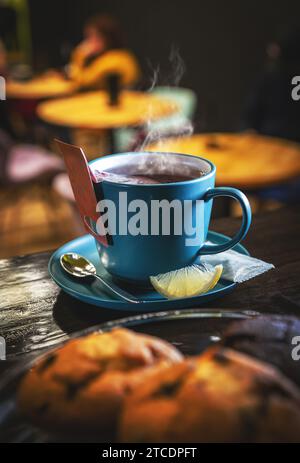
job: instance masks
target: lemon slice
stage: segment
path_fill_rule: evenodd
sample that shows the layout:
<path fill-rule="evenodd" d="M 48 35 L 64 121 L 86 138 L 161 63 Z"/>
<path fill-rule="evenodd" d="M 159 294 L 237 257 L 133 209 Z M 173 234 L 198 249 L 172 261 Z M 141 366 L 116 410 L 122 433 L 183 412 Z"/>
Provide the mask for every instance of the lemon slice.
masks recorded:
<path fill-rule="evenodd" d="M 181 269 L 150 277 L 150 281 L 157 292 L 170 299 L 192 297 L 205 293 L 215 287 L 221 276 L 223 269 L 222 265 L 211 266 L 211 265 L 194 264 L 194 265 L 182 268 Z"/>

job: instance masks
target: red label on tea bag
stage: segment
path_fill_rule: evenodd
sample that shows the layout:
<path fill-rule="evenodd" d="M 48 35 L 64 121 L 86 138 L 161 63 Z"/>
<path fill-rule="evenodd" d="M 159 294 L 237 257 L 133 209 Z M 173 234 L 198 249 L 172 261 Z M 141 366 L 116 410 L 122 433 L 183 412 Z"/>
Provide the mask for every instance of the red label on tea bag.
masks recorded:
<path fill-rule="evenodd" d="M 100 213 L 96 211 L 97 201 L 92 181 L 92 174 L 85 155 L 83 151 L 80 147 L 62 142 L 56 139 L 55 141 L 64 159 L 69 177 L 76 203 L 87 231 L 94 236 L 97 241 L 106 246 L 108 245 L 104 231 L 102 221 L 98 220 L 100 217 Z M 97 227 L 102 226 L 103 233 L 97 234 L 91 227 L 89 221 L 91 220 L 97 222 Z"/>

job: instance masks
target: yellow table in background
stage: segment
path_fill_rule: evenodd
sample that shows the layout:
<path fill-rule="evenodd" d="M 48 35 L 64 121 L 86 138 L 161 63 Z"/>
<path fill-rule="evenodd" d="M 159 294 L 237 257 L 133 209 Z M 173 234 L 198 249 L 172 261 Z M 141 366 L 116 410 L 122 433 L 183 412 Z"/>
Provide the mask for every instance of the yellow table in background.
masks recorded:
<path fill-rule="evenodd" d="M 196 134 L 191 136 L 179 138 L 169 138 L 157 143 L 147 146 L 144 150 L 151 151 L 176 152 L 204 157 L 213 162 L 217 168 L 216 183 L 221 186 L 232 186 L 247 190 L 254 190 L 282 184 L 300 176 L 300 145 L 289 141 L 247 133 L 211 133 L 209 134 Z"/>
<path fill-rule="evenodd" d="M 171 114 L 177 110 L 177 106 L 171 101 L 158 97 L 146 92 L 141 92 L 125 90 L 120 93 L 119 98 L 119 103 L 113 106 L 109 104 L 109 94 L 105 91 L 100 90 L 78 94 L 67 98 L 58 99 L 41 103 L 36 110 L 40 118 L 48 123 L 73 129 L 85 129 L 91 131 L 99 131 L 104 130 L 108 133 L 110 141 L 110 152 L 115 152 L 114 134 L 114 130 L 118 128 L 127 127 L 142 126 L 149 121 L 153 121 Z"/>
<path fill-rule="evenodd" d="M 123 91 L 120 94 L 119 104 L 114 106 L 109 105 L 109 96 L 107 92 L 103 91 L 94 91 L 76 95 L 68 98 L 58 99 L 40 104 L 38 107 L 38 115 L 47 122 L 54 124 L 72 128 L 101 129 L 116 128 L 128 126 L 142 125 L 148 121 L 153 120 L 170 115 L 177 109 L 176 105 L 171 101 L 157 97 L 145 92 Z"/>
<path fill-rule="evenodd" d="M 30 80 L 21 82 L 21 81 L 8 80 L 6 87 L 6 94 L 8 99 L 37 99 L 35 100 L 66 96 L 74 92 L 75 88 L 74 84 L 70 81 L 65 79 L 58 74 L 47 73 Z"/>

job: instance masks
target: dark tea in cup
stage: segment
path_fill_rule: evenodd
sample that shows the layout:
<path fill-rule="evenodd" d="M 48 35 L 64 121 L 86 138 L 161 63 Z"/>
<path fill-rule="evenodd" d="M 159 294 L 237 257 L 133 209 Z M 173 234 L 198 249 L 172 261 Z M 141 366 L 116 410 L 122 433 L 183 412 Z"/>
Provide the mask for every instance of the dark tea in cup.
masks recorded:
<path fill-rule="evenodd" d="M 175 183 L 189 181 L 204 175 L 201 171 L 198 175 L 182 175 L 169 173 L 145 174 L 144 175 L 140 174 L 115 174 L 108 172 L 102 173 L 103 179 L 117 183 L 138 184 L 144 185 L 145 184 L 154 184 Z"/>

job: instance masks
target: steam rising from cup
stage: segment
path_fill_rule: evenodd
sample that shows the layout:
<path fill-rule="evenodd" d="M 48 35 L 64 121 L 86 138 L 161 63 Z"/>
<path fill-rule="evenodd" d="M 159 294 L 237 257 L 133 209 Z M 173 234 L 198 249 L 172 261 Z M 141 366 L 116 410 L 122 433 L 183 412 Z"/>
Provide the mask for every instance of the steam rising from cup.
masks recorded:
<path fill-rule="evenodd" d="M 106 180 L 123 183 L 129 182 L 128 176 L 133 175 L 153 175 L 157 174 L 164 175 L 168 174 L 173 175 L 193 176 L 195 173 L 188 162 L 184 163 L 180 162 L 180 158 L 175 156 L 171 156 L 167 153 L 157 153 L 153 152 L 153 155 L 149 156 L 138 155 L 134 157 L 134 161 L 130 164 L 104 172 L 100 172 L 96 169 L 92 169 L 97 181 Z M 171 117 L 166 130 L 165 126 L 158 124 L 153 124 L 152 108 L 151 103 L 148 107 L 148 111 L 146 123 L 146 136 L 142 143 L 135 150 L 142 153 L 151 143 L 155 143 L 158 152 L 160 151 L 160 145 L 162 146 L 167 136 L 178 137 L 187 136 L 192 134 L 194 129 L 192 122 L 186 117 L 182 115 L 173 119 Z M 177 47 L 173 45 L 170 51 L 169 58 L 169 69 L 163 73 L 160 66 L 154 67 L 150 64 L 152 68 L 152 75 L 149 92 L 153 91 L 157 86 L 172 87 L 178 87 L 186 70 L 186 67 Z M 174 101 L 174 109 L 177 109 L 177 105 Z M 204 173 L 198 171 L 199 177 Z"/>
<path fill-rule="evenodd" d="M 177 138 L 184 136 L 188 136 L 192 135 L 194 128 L 192 123 L 188 118 L 183 115 L 173 119 L 171 118 L 167 128 L 159 124 L 153 124 L 152 111 L 151 105 L 148 106 L 148 115 L 146 124 L 146 136 L 141 144 L 137 147 L 136 151 L 144 151 L 148 145 L 155 143 L 158 152 L 163 144 L 165 139 L 169 136 Z M 152 68 L 152 77 L 149 92 L 154 90 L 159 85 L 169 87 L 178 87 L 186 70 L 186 66 L 177 46 L 172 45 L 169 55 L 169 68 L 166 72 L 162 72 L 161 67 Z M 149 161 L 143 165 L 139 165 L 139 170 L 143 170 L 149 174 L 156 173 L 163 173 L 167 172 L 171 173 L 175 170 L 178 170 L 178 166 L 174 166 L 171 164 L 178 162 L 175 157 L 171 157 L 167 154 L 156 158 L 154 153 L 150 166 Z M 174 102 L 175 109 L 178 105 Z"/>

